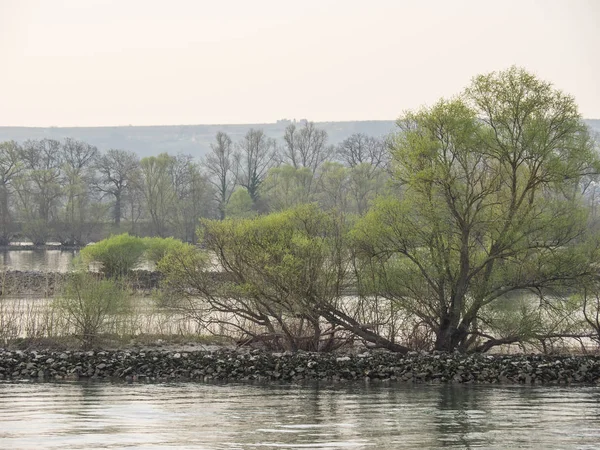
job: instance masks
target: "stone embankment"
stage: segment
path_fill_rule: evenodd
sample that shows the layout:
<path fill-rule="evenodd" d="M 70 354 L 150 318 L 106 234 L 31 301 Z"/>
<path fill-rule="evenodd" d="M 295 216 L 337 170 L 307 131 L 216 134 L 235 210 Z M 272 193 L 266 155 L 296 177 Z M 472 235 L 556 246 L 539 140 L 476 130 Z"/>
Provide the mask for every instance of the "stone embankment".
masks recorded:
<path fill-rule="evenodd" d="M 0 245 L 0 251 L 6 252 L 9 251 L 40 251 L 47 250 L 70 251 L 77 251 L 83 247 L 79 245 L 57 244 L 59 243 L 53 244 L 52 243 L 46 244 L 33 244 L 14 243 L 7 245 Z"/>
<path fill-rule="evenodd" d="M 0 295 L 10 296 L 13 295 L 28 295 L 44 297 L 52 297 L 63 283 L 65 278 L 65 274 L 56 272 L 24 271 L 10 271 L 0 273 Z"/>
<path fill-rule="evenodd" d="M 10 270 L 5 272 L 0 272 L 0 295 L 13 296 L 18 295 L 22 295 L 46 297 L 51 297 L 58 293 L 64 284 L 67 274 L 58 272 L 25 271 Z M 131 272 L 123 281 L 131 290 L 146 293 L 158 288 L 160 280 L 160 273 L 156 272 L 140 270 L 136 270 Z"/>
<path fill-rule="evenodd" d="M 412 353 L 406 356 L 381 352 L 367 352 L 356 355 L 301 353 L 269 353 L 256 350 L 245 352 L 229 350 L 181 352 L 154 350 L 67 352 L 0 350 L 0 379 L 21 380 L 25 379 L 44 380 L 117 379 L 128 381 L 179 381 L 190 380 L 207 381 L 220 380 L 227 381 L 300 382 L 306 380 L 346 381 L 353 380 L 375 380 L 414 383 L 478 383 L 545 384 L 600 383 L 600 356 L 494 355 L 428 354 Z"/>

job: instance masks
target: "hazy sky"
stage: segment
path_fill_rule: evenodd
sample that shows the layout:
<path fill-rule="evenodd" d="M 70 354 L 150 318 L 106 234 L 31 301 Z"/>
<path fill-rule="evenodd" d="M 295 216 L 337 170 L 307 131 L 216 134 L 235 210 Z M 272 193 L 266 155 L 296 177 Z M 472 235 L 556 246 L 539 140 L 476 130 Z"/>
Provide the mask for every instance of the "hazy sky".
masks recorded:
<path fill-rule="evenodd" d="M 575 97 L 585 118 L 600 118 L 600 0 L 437 1 L 365 0 L 316 1 L 254 0 L 0 0 L 0 126 L 64 126 L 247 123 L 273 122 L 282 118 L 305 118 L 316 121 L 395 119 L 404 111 L 458 93 L 474 75 L 520 65 Z"/>

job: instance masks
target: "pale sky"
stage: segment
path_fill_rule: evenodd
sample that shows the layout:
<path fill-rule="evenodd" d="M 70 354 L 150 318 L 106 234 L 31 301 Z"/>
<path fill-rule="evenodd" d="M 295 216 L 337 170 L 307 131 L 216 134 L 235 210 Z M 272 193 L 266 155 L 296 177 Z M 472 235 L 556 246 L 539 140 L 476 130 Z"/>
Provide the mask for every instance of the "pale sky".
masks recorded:
<path fill-rule="evenodd" d="M 76 126 L 266 123 L 284 118 L 326 121 L 395 119 L 403 112 L 461 92 L 474 75 L 519 65 L 575 96 L 584 118 L 600 118 L 600 0 L 463 0 L 360 0 L 300 0 L 295 2 L 280 0 L 0 0 L 0 126 Z"/>

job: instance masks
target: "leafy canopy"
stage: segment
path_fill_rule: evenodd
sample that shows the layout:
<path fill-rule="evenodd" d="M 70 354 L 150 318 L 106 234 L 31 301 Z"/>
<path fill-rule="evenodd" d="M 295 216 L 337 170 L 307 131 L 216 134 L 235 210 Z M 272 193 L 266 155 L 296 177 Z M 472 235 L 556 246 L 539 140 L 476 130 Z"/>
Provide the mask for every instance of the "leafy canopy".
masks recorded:
<path fill-rule="evenodd" d="M 397 122 L 400 130 L 393 143 L 392 160 L 394 180 L 403 187 L 401 196 L 382 198 L 356 227 L 353 236 L 364 257 L 376 261 L 376 288 L 397 300 L 398 304 L 427 324 L 436 333 L 436 349 L 447 350 L 468 348 L 480 332 L 478 322 L 485 307 L 510 292 L 526 289 L 540 291 L 563 287 L 589 274 L 597 246 L 587 227 L 587 211 L 581 200 L 580 183 L 583 177 L 597 172 L 600 163 L 573 99 L 523 70 L 514 68 L 476 77 L 462 95 L 407 114 Z"/>
<path fill-rule="evenodd" d="M 167 238 L 154 237 L 142 238 L 125 234 L 115 235 L 91 245 L 84 247 L 80 253 L 80 257 L 88 267 L 91 263 L 100 263 L 102 272 L 111 277 L 122 277 L 139 265 L 143 258 L 156 264 L 169 253 L 181 251 L 188 245 L 177 239 L 171 237 Z"/>

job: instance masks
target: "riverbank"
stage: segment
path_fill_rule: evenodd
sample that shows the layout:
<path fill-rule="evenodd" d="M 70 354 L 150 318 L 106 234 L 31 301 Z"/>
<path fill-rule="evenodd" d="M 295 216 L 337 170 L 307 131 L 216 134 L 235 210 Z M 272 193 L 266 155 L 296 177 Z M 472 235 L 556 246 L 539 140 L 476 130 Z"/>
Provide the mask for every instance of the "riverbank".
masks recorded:
<path fill-rule="evenodd" d="M 67 274 L 58 272 L 22 271 L 16 270 L 9 270 L 4 272 L 0 272 L 0 295 L 9 296 L 21 296 L 25 295 L 43 297 L 52 297 L 59 291 L 66 278 Z M 139 293 L 146 294 L 159 287 L 161 275 L 159 272 L 142 270 L 133 270 L 125 277 L 124 282 L 130 289 Z"/>
<path fill-rule="evenodd" d="M 8 270 L 4 271 L 0 270 L 0 296 L 32 296 L 45 298 L 52 297 L 59 292 L 69 273 L 50 271 L 46 272 L 31 270 Z M 127 288 L 136 293 L 142 295 L 149 295 L 153 291 L 159 288 L 162 277 L 162 273 L 157 271 L 138 269 L 134 269 L 121 279 Z M 217 280 L 228 280 L 227 274 L 219 272 L 212 272 L 212 277 Z"/>
<path fill-rule="evenodd" d="M 47 250 L 72 251 L 78 251 L 83 247 L 79 245 L 69 245 L 57 243 L 56 244 L 50 243 L 48 244 L 42 244 L 38 245 L 32 244 L 18 244 L 0 245 L 0 251 L 22 251 L 26 250 L 30 251 L 34 250 L 38 251 Z"/>
<path fill-rule="evenodd" d="M 260 351 L 219 350 L 167 351 L 150 349 L 121 351 L 16 351 L 0 349 L 0 380 L 38 380 L 42 381 L 96 379 L 160 382 L 169 381 L 227 381 L 296 382 L 321 380 L 338 382 L 360 380 L 412 383 L 556 384 L 600 384 L 600 356 L 493 355 L 432 353 L 428 354 L 414 353 L 404 356 L 392 353 L 368 351 L 357 355 L 329 353 L 272 353 Z"/>

